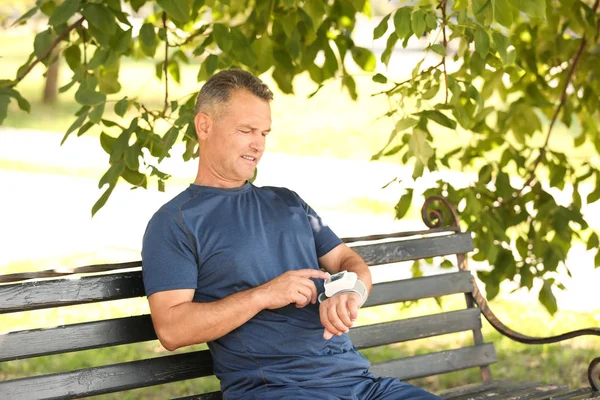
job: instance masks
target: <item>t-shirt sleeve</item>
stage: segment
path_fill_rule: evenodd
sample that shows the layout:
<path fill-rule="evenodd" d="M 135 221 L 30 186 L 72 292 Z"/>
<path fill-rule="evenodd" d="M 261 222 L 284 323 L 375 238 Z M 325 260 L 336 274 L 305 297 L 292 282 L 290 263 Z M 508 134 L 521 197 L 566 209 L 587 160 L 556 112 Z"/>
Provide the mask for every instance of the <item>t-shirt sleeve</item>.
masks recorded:
<path fill-rule="evenodd" d="M 197 289 L 198 270 L 195 253 L 183 226 L 177 222 L 176 217 L 169 212 L 160 210 L 153 216 L 148 224 L 143 238 L 142 253 L 142 271 L 145 290 L 147 296 L 160 291 L 180 289 Z"/>
<path fill-rule="evenodd" d="M 343 242 L 311 207 L 301 198 L 294 192 L 294 193 L 301 203 L 307 215 L 313 234 L 317 256 L 319 258 L 325 255 Z"/>

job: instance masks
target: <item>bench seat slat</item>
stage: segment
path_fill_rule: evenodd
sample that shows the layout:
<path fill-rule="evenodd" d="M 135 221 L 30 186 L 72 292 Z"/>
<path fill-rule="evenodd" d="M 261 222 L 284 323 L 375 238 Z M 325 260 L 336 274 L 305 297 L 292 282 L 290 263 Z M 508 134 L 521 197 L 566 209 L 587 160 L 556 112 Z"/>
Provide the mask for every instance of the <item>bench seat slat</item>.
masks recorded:
<path fill-rule="evenodd" d="M 476 308 L 462 310 L 449 312 L 376 324 L 354 328 L 350 330 L 350 336 L 354 345 L 359 349 L 418 339 L 452 333 L 481 328 L 480 310 Z"/>
<path fill-rule="evenodd" d="M 75 351 L 153 340 L 157 338 L 152 323 L 150 315 L 138 316 L 75 324 L 46 329 L 40 329 L 7 333 L 0 336 L 0 362 Z"/>
<path fill-rule="evenodd" d="M 430 237 L 362 245 L 357 245 L 352 247 L 356 252 L 360 254 L 368 265 L 375 265 L 414 260 L 454 254 L 467 253 L 473 250 L 473 241 L 470 233 L 466 232 L 442 236 L 430 236 Z"/>
<path fill-rule="evenodd" d="M 466 271 L 442 274 L 382 283 L 376 285 L 369 295 L 364 307 L 387 304 L 398 302 L 409 301 L 446 295 L 460 293 L 469 293 L 473 291 L 473 279 L 471 273 Z"/>
<path fill-rule="evenodd" d="M 0 382 L 0 391 L 4 398 L 25 400 L 50 399 L 68 399 L 114 392 L 213 375 L 212 358 L 208 350 L 189 353 L 184 353 L 155 358 L 84 369 L 68 372 L 16 379 L 10 381 Z"/>
<path fill-rule="evenodd" d="M 144 296 L 145 294 L 142 280 L 141 271 L 135 271 L 119 274 L 84 277 L 77 279 L 57 279 L 45 281 L 29 282 L 18 284 L 0 285 L 0 314 L 5 313 L 88 303 Z"/>
<path fill-rule="evenodd" d="M 208 393 L 200 394 L 189 396 L 175 398 L 171 400 L 222 400 L 222 393 L 220 392 L 212 392 Z"/>
<path fill-rule="evenodd" d="M 493 344 L 486 343 L 481 345 L 473 346 L 416 356 L 402 359 L 394 360 L 373 364 L 371 370 L 375 375 L 393 377 L 403 380 L 418 378 L 446 373 L 460 370 L 468 368 L 492 364 L 497 361 Z"/>

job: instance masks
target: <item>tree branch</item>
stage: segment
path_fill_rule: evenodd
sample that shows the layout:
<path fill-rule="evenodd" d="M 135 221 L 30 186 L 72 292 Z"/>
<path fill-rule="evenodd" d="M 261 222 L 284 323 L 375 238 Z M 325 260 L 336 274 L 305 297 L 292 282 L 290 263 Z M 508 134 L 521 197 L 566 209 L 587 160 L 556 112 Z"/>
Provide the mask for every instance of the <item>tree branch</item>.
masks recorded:
<path fill-rule="evenodd" d="M 168 105 L 168 75 L 167 71 L 168 63 L 168 48 L 167 25 L 166 26 L 167 17 L 166 12 L 163 11 L 162 16 L 162 20 L 165 31 L 165 59 L 163 67 L 163 71 L 165 78 L 165 92 L 164 109 L 163 113 L 167 111 Z"/>
<path fill-rule="evenodd" d="M 535 172 L 537 168 L 542 161 L 546 153 L 552 131 L 559 114 L 563 107 L 566 101 L 568 88 L 580 59 L 587 44 L 587 39 L 585 35 L 583 35 L 580 45 L 574 57 L 565 82 L 560 98 L 559 104 L 554 113 L 547 132 L 545 141 L 543 145 L 540 149 L 540 153 L 535 161 L 530 173 L 529 171 L 530 176 L 519 191 L 519 196 L 523 191 L 524 189 L 532 183 L 535 178 Z M 593 8 L 593 12 L 596 13 L 600 5 L 600 0 L 596 0 Z"/>
<path fill-rule="evenodd" d="M 399 87 L 407 83 L 410 83 L 415 78 L 411 78 L 404 81 L 395 84 L 391 89 L 384 91 L 372 94 L 372 97 L 377 95 L 384 94 L 388 95 L 398 88 Z M 426 69 L 421 71 L 416 77 L 418 77 L 425 74 L 430 72 L 435 69 L 443 65 L 443 61 L 439 63 Z"/>
<path fill-rule="evenodd" d="M 446 63 L 447 45 L 448 45 L 446 33 L 447 18 L 446 11 L 447 0 L 441 0 L 438 7 L 441 8 L 442 16 L 442 25 L 443 41 L 443 45 L 445 50 L 443 58 L 442 57 L 443 70 L 445 81 L 445 103 L 447 103 L 449 94 L 448 79 L 447 68 Z"/>
<path fill-rule="evenodd" d="M 17 76 L 16 81 L 9 86 L 11 89 L 15 86 L 28 75 L 35 66 L 38 63 L 49 56 L 57 45 L 61 41 L 74 29 L 81 25 L 86 18 L 82 17 L 66 29 L 54 40 L 50 46 L 41 57 L 36 58 L 21 74 Z"/>

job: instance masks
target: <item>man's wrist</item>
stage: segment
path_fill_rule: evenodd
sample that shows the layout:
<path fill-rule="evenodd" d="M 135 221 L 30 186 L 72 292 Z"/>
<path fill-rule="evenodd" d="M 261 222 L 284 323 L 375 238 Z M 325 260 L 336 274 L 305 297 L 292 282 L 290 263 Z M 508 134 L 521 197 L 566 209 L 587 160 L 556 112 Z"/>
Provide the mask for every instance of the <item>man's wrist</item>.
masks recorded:
<path fill-rule="evenodd" d="M 318 298 L 319 302 L 322 302 L 329 298 L 334 297 L 340 294 L 345 293 L 354 293 L 358 294 L 361 299 L 361 303 L 360 303 L 359 307 L 362 307 L 366 301 L 368 296 L 366 285 L 359 279 L 357 279 L 353 288 L 346 289 L 340 290 L 328 297 L 323 291 Z"/>

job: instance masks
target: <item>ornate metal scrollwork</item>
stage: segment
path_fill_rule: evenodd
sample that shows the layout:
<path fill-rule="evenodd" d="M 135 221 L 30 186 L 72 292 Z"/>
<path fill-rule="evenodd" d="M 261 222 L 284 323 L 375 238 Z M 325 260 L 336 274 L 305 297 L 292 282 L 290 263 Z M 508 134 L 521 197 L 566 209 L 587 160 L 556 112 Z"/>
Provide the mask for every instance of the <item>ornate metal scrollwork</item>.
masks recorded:
<path fill-rule="evenodd" d="M 593 359 L 590 364 L 588 370 L 588 379 L 592 389 L 596 391 L 600 391 L 600 357 Z"/>
<path fill-rule="evenodd" d="M 458 214 L 453 205 L 446 199 L 440 196 L 431 196 L 426 199 L 421 210 L 421 214 L 423 221 L 428 228 L 440 228 L 444 227 L 447 213 L 452 217 L 449 227 L 454 227 L 456 231 L 460 231 Z M 437 208 L 433 208 L 434 202 L 438 202 L 442 204 L 444 209 Z"/>
<path fill-rule="evenodd" d="M 557 335 L 546 337 L 534 337 L 522 334 L 511 329 L 501 322 L 491 310 L 486 299 L 483 295 L 478 287 L 476 280 L 474 278 L 473 283 L 474 288 L 471 294 L 476 304 L 486 319 L 497 331 L 515 341 L 527 344 L 545 344 L 554 343 L 584 335 L 589 335 L 600 336 L 600 328 L 588 328 L 576 330 Z M 444 222 L 444 211 L 439 209 L 432 209 L 431 206 L 435 201 L 441 203 L 450 214 L 457 232 L 460 231 L 458 214 L 453 206 L 447 199 L 437 196 L 433 196 L 426 199 L 421 211 L 422 217 L 424 222 L 428 227 L 433 229 L 440 228 Z M 591 362 L 588 369 L 588 377 L 591 387 L 596 391 L 600 391 L 600 356 Z M 467 255 L 458 254 L 458 265 L 460 270 L 469 271 Z"/>

